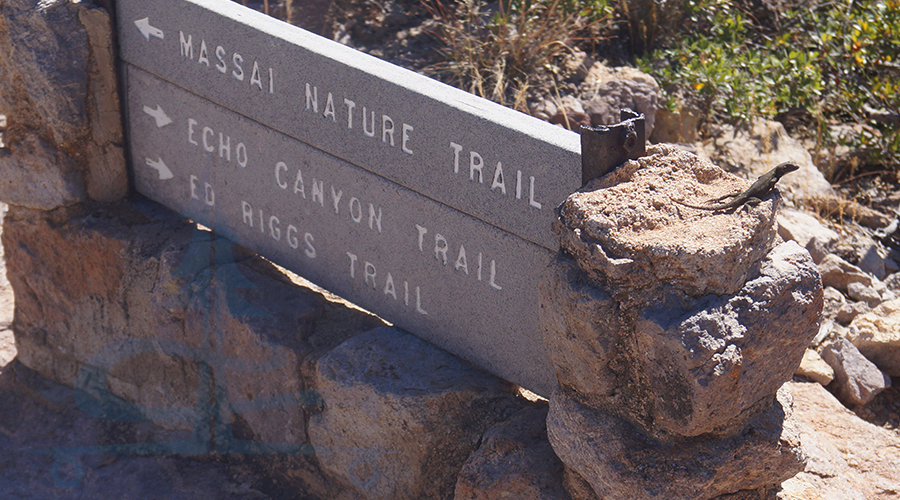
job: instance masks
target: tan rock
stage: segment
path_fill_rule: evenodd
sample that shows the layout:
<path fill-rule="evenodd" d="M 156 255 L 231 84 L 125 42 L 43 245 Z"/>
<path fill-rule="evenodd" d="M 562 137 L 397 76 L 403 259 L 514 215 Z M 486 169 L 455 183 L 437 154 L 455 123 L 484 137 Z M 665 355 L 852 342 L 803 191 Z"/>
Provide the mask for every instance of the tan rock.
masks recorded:
<path fill-rule="evenodd" d="M 555 454 L 547 439 L 546 428 L 547 407 L 522 409 L 509 419 L 486 432 L 478 450 L 470 456 L 461 470 L 455 487 L 454 500 L 492 500 L 505 498 L 525 500 L 568 500 L 563 484 L 563 464 Z"/>
<path fill-rule="evenodd" d="M 806 349 L 799 367 L 795 373 L 795 375 L 801 376 L 813 381 L 817 382 L 824 386 L 828 385 L 834 378 L 834 371 L 821 357 L 815 350 L 810 349 Z"/>
<path fill-rule="evenodd" d="M 883 303 L 871 311 L 855 317 L 849 327 L 847 339 L 851 341 L 864 356 L 886 373 L 896 377 L 900 376 L 900 299 Z"/>
<path fill-rule="evenodd" d="M 611 173 L 593 181 L 565 201 L 561 207 L 560 223 L 553 227 L 563 249 L 571 253 L 586 272 L 598 275 L 623 290 L 640 290 L 644 293 L 657 294 L 659 288 L 670 286 L 691 296 L 732 294 L 743 286 L 753 265 L 772 249 L 776 240 L 775 221 L 777 196 L 752 207 L 731 212 L 699 210 L 678 205 L 673 199 L 695 204 L 727 194 L 742 191 L 749 186 L 746 182 L 691 154 L 678 149 L 655 146 L 649 148 L 647 156 L 626 163 Z"/>
<path fill-rule="evenodd" d="M 428 343 L 398 329 L 383 327 L 352 338 L 320 358 L 316 366 L 315 388 L 324 401 L 324 409 L 310 418 L 308 428 L 310 443 L 315 447 L 319 463 L 327 475 L 362 498 L 374 499 L 413 498 L 445 498 L 451 496 L 460 470 L 475 448 L 483 433 L 521 408 L 503 382 Z"/>
<path fill-rule="evenodd" d="M 549 438 L 559 457 L 589 483 L 599 498 L 606 500 L 685 499 L 706 500 L 722 494 L 758 488 L 781 482 L 803 469 L 805 457 L 801 448 L 797 420 L 792 416 L 790 391 L 780 390 L 774 406 L 751 422 L 743 432 L 727 439 L 705 436 L 662 442 L 655 441 L 639 429 L 622 419 L 583 406 L 574 398 L 558 390 L 551 398 L 547 426 Z"/>
<path fill-rule="evenodd" d="M 791 209 L 784 209 L 779 214 L 777 219 L 779 235 L 786 240 L 794 240 L 802 247 L 807 248 L 810 241 L 814 239 L 826 245 L 838 239 L 839 235 L 834 231 L 825 226 L 816 218 L 808 213 L 802 211 Z"/>
<path fill-rule="evenodd" d="M 800 436 L 809 459 L 804 471 L 782 483 L 778 498 L 782 500 L 807 500 L 811 499 L 834 500 L 894 500 L 900 490 L 900 436 L 897 432 L 877 427 L 861 419 L 847 409 L 830 393 L 817 383 L 787 382 L 794 398 L 794 413 L 799 425 Z"/>
<path fill-rule="evenodd" d="M 0 103 L 8 119 L 8 128 L 3 136 L 11 153 L 0 160 L 0 172 L 4 178 L 16 178 L 16 186 L 0 185 L 0 199 L 22 206 L 46 210 L 87 200 L 112 201 L 124 197 L 129 187 L 124 155 L 124 143 L 118 93 L 111 20 L 107 12 L 86 2 L 46 2 L 37 9 L 32 0 L 13 0 L 4 3 L 4 15 L 0 21 L 0 71 L 4 76 L 0 86 Z M 66 196 L 49 196 L 41 193 L 41 186 L 66 186 Z M 33 168 L 44 162 L 49 168 Z"/>
<path fill-rule="evenodd" d="M 762 119 L 755 119 L 747 126 L 724 126 L 722 132 L 712 140 L 699 145 L 699 154 L 721 165 L 728 165 L 731 169 L 746 172 L 749 179 L 754 179 L 783 161 L 791 161 L 802 168 L 784 177 L 779 184 L 781 190 L 786 199 L 794 201 L 821 196 L 832 196 L 833 190 L 830 184 L 814 164 L 811 155 L 803 145 L 789 136 L 781 123 Z"/>

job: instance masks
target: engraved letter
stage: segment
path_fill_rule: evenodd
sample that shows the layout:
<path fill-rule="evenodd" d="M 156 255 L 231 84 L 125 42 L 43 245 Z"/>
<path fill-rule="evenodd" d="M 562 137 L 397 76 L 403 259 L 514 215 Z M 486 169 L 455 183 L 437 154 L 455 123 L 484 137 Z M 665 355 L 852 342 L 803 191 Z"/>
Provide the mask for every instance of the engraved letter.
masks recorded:
<path fill-rule="evenodd" d="M 306 101 L 306 110 L 311 110 L 316 113 L 318 113 L 317 87 L 310 87 L 309 83 L 306 83 L 305 91 Z"/>
<path fill-rule="evenodd" d="M 324 181 L 320 181 L 316 182 L 314 178 L 312 184 L 313 185 L 312 194 L 312 199 L 314 203 L 318 197 L 320 205 L 324 207 Z"/>
<path fill-rule="evenodd" d="M 408 124 L 404 123 L 402 127 L 402 151 L 408 154 L 412 155 L 413 151 L 408 147 L 409 133 L 413 132 L 414 128 Z"/>
<path fill-rule="evenodd" d="M 295 181 L 294 188 L 294 194 L 300 193 L 305 200 L 306 198 L 305 187 L 302 175 L 302 170 L 298 168 L 297 176 Z"/>
<path fill-rule="evenodd" d="M 466 252 L 464 246 L 460 245 L 459 253 L 454 266 L 455 270 L 463 269 L 466 275 L 468 275 L 468 271 L 467 262 Z"/>
<path fill-rule="evenodd" d="M 180 41 L 180 48 L 181 56 L 193 60 L 193 56 L 192 35 L 188 35 L 187 39 L 186 41 L 183 32 L 179 31 Z"/>
<path fill-rule="evenodd" d="M 390 146 L 393 147 L 394 145 L 394 125 L 393 121 L 390 117 L 386 115 L 382 115 L 382 142 L 385 143 L 387 142 L 386 136 L 390 135 Z"/>
<path fill-rule="evenodd" d="M 309 233 L 305 233 L 304 238 L 306 249 L 304 252 L 308 258 L 316 258 L 316 251 L 313 245 L 314 241 L 314 237 Z M 351 276 L 352 278 L 352 271 Z"/>
<path fill-rule="evenodd" d="M 420 287 L 416 286 L 416 308 L 417 312 L 423 315 L 427 315 L 428 313 L 422 308 L 421 303 L 421 296 Z"/>
<path fill-rule="evenodd" d="M 335 109 L 334 105 L 333 98 L 331 91 L 327 95 L 323 116 L 324 117 L 332 116 L 331 117 L 334 123 L 336 121 Z"/>
<path fill-rule="evenodd" d="M 360 201 L 355 197 L 351 197 L 349 204 L 350 215 L 353 221 L 357 224 L 361 222 L 362 216 L 362 210 Z"/>
<path fill-rule="evenodd" d="M 282 170 L 286 171 L 288 166 L 283 162 L 278 162 L 275 167 L 275 177 L 276 183 L 280 188 L 285 189 L 289 186 L 286 182 L 282 182 L 280 178 L 280 171 Z"/>
<path fill-rule="evenodd" d="M 372 284 L 372 290 L 376 289 L 376 284 L 375 280 L 376 276 L 376 270 L 375 266 L 371 263 L 365 260 L 364 265 L 364 283 L 368 283 L 370 277 L 371 278 Z"/>
<path fill-rule="evenodd" d="M 268 70 L 269 76 L 269 92 L 270 94 L 274 94 L 274 72 L 273 68 L 270 67 Z"/>
<path fill-rule="evenodd" d="M 189 182 L 190 182 L 190 186 L 191 198 L 199 200 L 200 199 L 198 195 L 196 193 L 196 186 L 197 188 L 198 178 L 194 175 L 190 175 Z"/>
<path fill-rule="evenodd" d="M 292 225 L 288 225 L 286 233 L 286 239 L 290 247 L 294 249 L 298 249 L 299 243 L 296 236 L 291 234 L 297 232 L 297 228 Z"/>
<path fill-rule="evenodd" d="M 379 206 L 376 217 L 375 208 L 373 204 L 369 202 L 369 223 L 368 221 L 369 228 L 374 230 L 373 223 L 377 226 L 377 232 L 380 233 L 382 232 L 382 227 L 381 223 L 382 217 L 382 211 Z"/>
<path fill-rule="evenodd" d="M 245 145 L 241 142 L 239 142 L 236 148 L 236 158 L 239 165 L 244 169 L 247 165 L 248 161 L 247 150 Z"/>
<path fill-rule="evenodd" d="M 227 66 L 224 59 L 226 52 L 222 46 L 217 46 L 216 51 L 216 56 L 218 61 L 216 68 L 220 73 L 225 74 L 227 70 Z"/>
<path fill-rule="evenodd" d="M 205 64 L 208 68 L 210 65 L 208 54 L 208 50 L 206 45 L 205 40 L 201 39 L 201 44 L 200 51 L 198 57 L 198 63 Z"/>
<path fill-rule="evenodd" d="M 516 199 L 521 199 L 521 188 L 522 174 L 521 170 L 517 170 L 516 187 Z"/>
<path fill-rule="evenodd" d="M 253 226 L 253 211 L 251 206 L 247 201 L 242 201 L 242 216 L 243 222 L 247 224 L 251 227 Z"/>
<path fill-rule="evenodd" d="M 226 157 L 226 160 L 230 162 L 230 136 L 224 136 L 220 131 L 219 136 L 219 157 L 221 158 Z"/>
<path fill-rule="evenodd" d="M 194 145 L 198 145 L 198 144 L 193 138 L 194 126 L 197 125 L 197 121 L 189 117 L 188 122 L 188 141 L 189 143 Z"/>
<path fill-rule="evenodd" d="M 387 275 L 384 290 L 384 295 L 391 295 L 397 301 L 397 297 L 395 288 L 393 278 L 390 272 Z"/>
<path fill-rule="evenodd" d="M 423 252 L 423 236 L 427 233 L 427 229 L 417 224 L 415 226 L 418 232 L 418 242 L 419 250 Z"/>
<path fill-rule="evenodd" d="M 210 206 L 214 206 L 215 202 L 215 194 L 212 187 L 209 183 L 205 183 L 205 194 L 206 192 L 205 201 L 206 205 Z"/>
<path fill-rule="evenodd" d="M 277 241 L 281 241 L 280 240 L 281 233 L 279 223 L 280 225 L 280 220 L 276 216 L 272 215 L 269 219 L 269 227 L 271 236 Z"/>
<path fill-rule="evenodd" d="M 363 112 L 362 116 L 363 124 L 363 130 L 366 136 L 373 137 L 375 136 L 375 113 L 373 110 L 371 113 L 371 130 L 370 132 L 366 126 L 366 116 L 367 108 L 363 105 Z"/>
<path fill-rule="evenodd" d="M 503 195 L 506 195 L 506 191 L 504 177 L 501 162 L 498 162 L 494 173 L 493 180 L 491 187 L 491 191 L 499 187 Z"/>
<path fill-rule="evenodd" d="M 534 197 L 535 185 L 535 180 L 534 176 L 530 176 L 530 190 L 529 205 L 535 208 L 540 210 L 542 207 L 541 203 L 535 201 Z"/>
<path fill-rule="evenodd" d="M 447 251 L 449 246 L 447 241 L 441 234 L 437 233 L 435 235 L 435 244 L 434 248 L 435 258 L 444 265 L 448 264 L 447 263 Z"/>
<path fill-rule="evenodd" d="M 202 134 L 202 140 L 204 149 L 209 152 L 213 152 L 215 149 L 213 145 L 209 144 L 207 140 L 207 136 L 213 136 L 214 132 L 210 127 L 204 127 Z"/>
<path fill-rule="evenodd" d="M 243 58 L 239 53 L 234 53 L 232 59 L 233 64 L 236 69 L 232 71 L 232 74 L 235 79 L 239 81 L 244 81 L 244 73 L 241 64 L 243 62 Z"/>
<path fill-rule="evenodd" d="M 251 72 L 250 85 L 256 84 L 261 91 L 263 88 L 260 75 L 258 63 L 254 61 L 252 70 Z"/>
<path fill-rule="evenodd" d="M 346 251 L 346 255 L 350 258 L 350 277 L 353 278 L 355 277 L 355 264 L 357 260 L 357 256 L 356 255 Z"/>
<path fill-rule="evenodd" d="M 343 103 L 347 106 L 348 112 L 348 129 L 352 129 L 352 125 L 353 121 L 352 118 L 353 114 L 353 110 L 355 107 L 355 102 L 345 98 Z"/>
<path fill-rule="evenodd" d="M 459 159 L 460 153 L 462 149 L 462 146 L 453 142 L 450 142 L 450 146 L 454 151 L 454 173 L 458 173 L 459 169 Z"/>
<path fill-rule="evenodd" d="M 478 172 L 479 182 L 483 184 L 483 175 L 482 171 L 483 167 L 483 160 L 481 156 L 475 151 L 470 151 L 470 180 L 474 180 L 474 175 L 476 171 Z"/>
<path fill-rule="evenodd" d="M 342 190 L 335 191 L 334 186 L 331 186 L 331 191 L 333 202 L 334 210 L 335 214 L 339 214 L 339 203 L 342 196 Z"/>
<path fill-rule="evenodd" d="M 501 290 L 502 288 L 501 286 L 497 285 L 495 280 L 496 278 L 496 267 L 495 262 L 492 258 L 491 263 L 491 267 L 490 280 L 489 282 L 491 287 L 496 289 L 497 290 Z"/>

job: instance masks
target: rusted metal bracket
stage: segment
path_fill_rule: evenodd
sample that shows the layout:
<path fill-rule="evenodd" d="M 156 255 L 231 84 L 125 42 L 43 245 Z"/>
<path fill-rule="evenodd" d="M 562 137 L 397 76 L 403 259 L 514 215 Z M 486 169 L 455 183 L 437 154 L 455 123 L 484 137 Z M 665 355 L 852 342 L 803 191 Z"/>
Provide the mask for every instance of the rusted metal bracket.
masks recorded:
<path fill-rule="evenodd" d="M 645 154 L 645 116 L 628 109 L 622 109 L 621 114 L 621 122 L 616 124 L 607 126 L 601 125 L 594 127 L 581 126 L 582 166 L 582 186 L 593 179 L 609 173 L 619 165 L 630 159 L 637 159 Z"/>

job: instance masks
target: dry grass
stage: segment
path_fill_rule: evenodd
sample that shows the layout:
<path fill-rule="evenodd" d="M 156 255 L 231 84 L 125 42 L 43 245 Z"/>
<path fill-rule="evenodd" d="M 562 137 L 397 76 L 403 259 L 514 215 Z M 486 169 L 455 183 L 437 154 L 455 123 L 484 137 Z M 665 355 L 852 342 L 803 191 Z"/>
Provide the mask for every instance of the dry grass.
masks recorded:
<path fill-rule="evenodd" d="M 478 1 L 462 0 L 449 7 L 437 0 L 422 0 L 437 21 L 439 28 L 433 34 L 442 46 L 443 62 L 428 68 L 431 73 L 458 86 L 472 93 L 521 111 L 525 111 L 525 97 L 530 87 L 539 81 L 544 81 L 553 74 L 553 63 L 571 51 L 575 35 L 585 28 L 586 21 L 577 13 L 566 12 L 560 5 L 560 0 L 522 4 L 513 9 L 510 0 L 500 0 L 496 11 L 489 10 Z"/>

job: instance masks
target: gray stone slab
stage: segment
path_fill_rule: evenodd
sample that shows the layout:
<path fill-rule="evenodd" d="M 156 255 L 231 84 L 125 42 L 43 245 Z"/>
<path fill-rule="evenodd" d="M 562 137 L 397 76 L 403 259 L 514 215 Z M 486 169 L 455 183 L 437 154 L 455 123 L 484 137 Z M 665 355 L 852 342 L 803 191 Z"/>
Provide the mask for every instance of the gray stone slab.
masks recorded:
<path fill-rule="evenodd" d="M 389 320 L 393 323 L 500 376 L 546 396 L 555 385 L 555 377 L 546 357 L 538 320 L 538 280 L 554 253 L 539 246 L 220 106 L 133 66 L 126 65 L 125 76 L 131 160 L 138 191 Z"/>
<path fill-rule="evenodd" d="M 556 207 L 582 184 L 579 135 L 382 61 L 225 0 L 117 0 L 117 14 L 122 58 L 130 63 L 220 105 L 456 209 L 553 250 L 559 248 L 549 229 Z"/>

